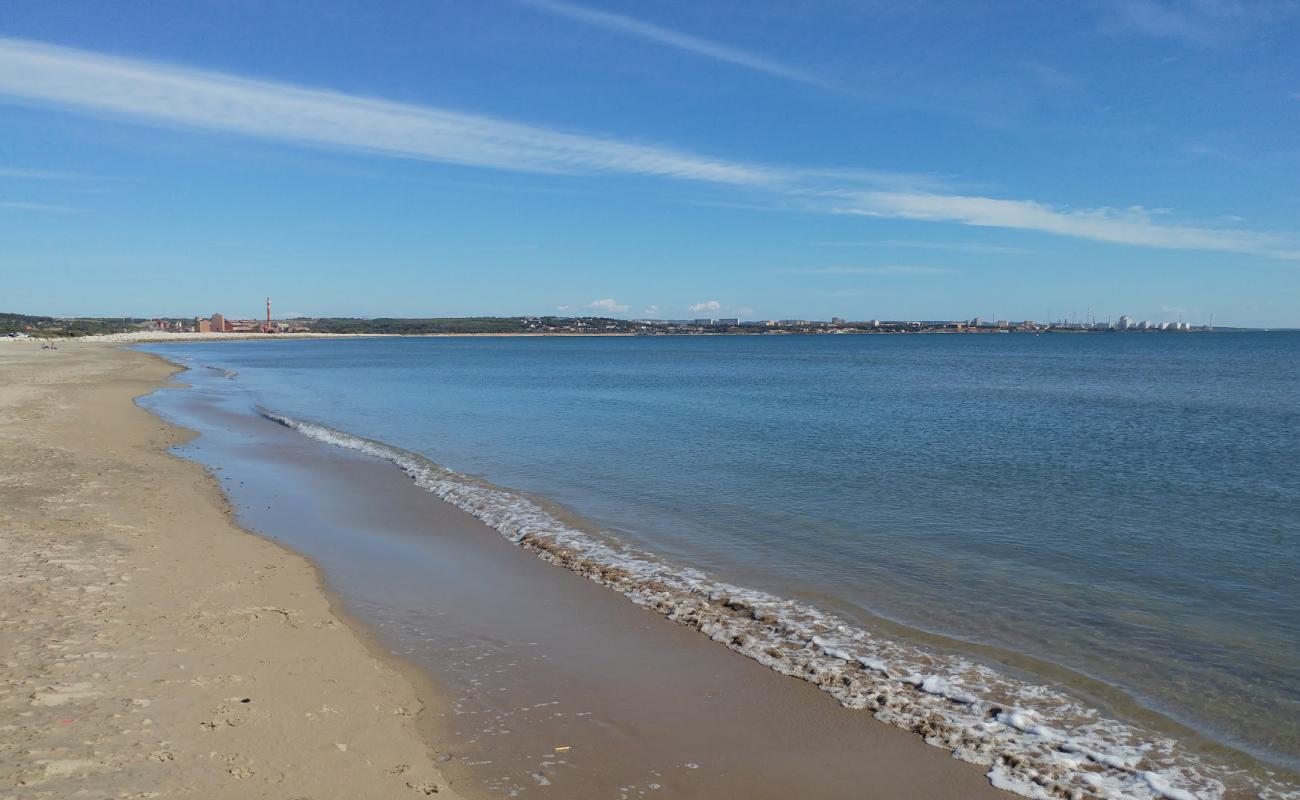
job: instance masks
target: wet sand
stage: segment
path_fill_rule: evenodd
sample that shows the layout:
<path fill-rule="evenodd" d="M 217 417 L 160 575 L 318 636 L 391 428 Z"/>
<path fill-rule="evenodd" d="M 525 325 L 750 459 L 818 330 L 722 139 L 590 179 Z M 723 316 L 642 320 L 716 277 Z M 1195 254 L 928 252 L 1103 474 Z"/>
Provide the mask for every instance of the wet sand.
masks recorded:
<path fill-rule="evenodd" d="M 154 390 L 174 370 L 156 358 L 103 345 L 61 341 L 57 350 L 43 350 L 37 342 L 0 341 L 0 744 L 0 798 L 391 798 L 457 795 L 435 766 L 436 727 L 420 717 L 425 703 L 438 710 L 446 703 L 415 675 L 403 675 L 396 664 L 335 612 L 313 566 L 304 558 L 235 526 L 217 484 L 199 467 L 167 453 L 189 435 L 132 404 L 132 398 Z"/>
<path fill-rule="evenodd" d="M 544 563 L 468 515 L 421 490 L 391 465 L 324 445 L 252 414 L 247 401 L 212 378 L 196 376 L 194 389 L 159 394 L 146 403 L 202 435 L 182 451 L 216 470 L 242 524 L 305 554 L 317 563 L 347 610 L 372 628 L 392 652 L 430 672 L 448 701 L 426 724 L 453 736 L 444 770 L 469 795 L 582 798 L 629 797 L 1008 797 L 990 786 L 980 770 L 922 742 L 918 737 L 837 705 L 831 697 L 802 681 L 785 678 L 566 570 Z"/>

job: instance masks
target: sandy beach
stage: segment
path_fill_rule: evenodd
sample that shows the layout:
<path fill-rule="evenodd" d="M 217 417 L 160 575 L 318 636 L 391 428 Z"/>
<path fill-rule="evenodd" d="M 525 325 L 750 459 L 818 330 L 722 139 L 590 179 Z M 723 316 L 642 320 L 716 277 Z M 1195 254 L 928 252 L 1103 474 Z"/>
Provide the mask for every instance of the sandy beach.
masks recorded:
<path fill-rule="evenodd" d="M 225 419 L 218 409 L 197 409 L 208 425 L 235 425 L 239 436 L 197 440 L 243 454 L 213 473 L 168 451 L 193 436 L 130 402 L 164 384 L 175 369 L 156 357 L 100 343 L 68 342 L 51 351 L 31 342 L 0 346 L 0 557 L 7 563 L 0 612 L 4 724 L 0 747 L 0 798 L 181 796 L 297 798 L 557 796 L 991 798 L 999 797 L 978 767 L 961 763 L 909 733 L 849 712 L 803 681 L 789 680 L 508 543 L 472 517 L 422 491 L 386 463 L 336 452 L 266 420 Z M 436 628 L 387 625 L 385 613 Z M 238 521 L 275 538 L 278 544 L 240 528 Z"/>
<path fill-rule="evenodd" d="M 498 3 L 0 1 L 0 729 L 0 799 L 546 800 L 1300 800 L 1300 270 L 1300 152 L 1288 136 L 1300 107 L 1300 0 L 1145 0 L 1039 3 L 520 0 Z"/>
<path fill-rule="evenodd" d="M 424 704 L 440 701 L 385 659 L 336 613 L 308 561 L 233 525 L 221 490 L 202 468 L 166 453 L 189 435 L 133 405 L 131 399 L 155 389 L 173 370 L 160 360 L 108 346 L 71 343 L 46 351 L 33 341 L 0 345 L 0 531 L 0 653 L 0 798 L 130 797 L 287 798 L 458 796 L 440 775 L 427 737 L 417 728 Z"/>

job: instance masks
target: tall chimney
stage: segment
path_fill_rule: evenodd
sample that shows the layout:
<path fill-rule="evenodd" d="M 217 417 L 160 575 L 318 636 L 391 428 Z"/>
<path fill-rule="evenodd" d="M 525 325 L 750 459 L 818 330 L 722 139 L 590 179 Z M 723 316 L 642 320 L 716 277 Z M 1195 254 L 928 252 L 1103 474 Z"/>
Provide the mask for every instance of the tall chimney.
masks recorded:
<path fill-rule="evenodd" d="M 268 333 L 272 330 L 271 307 L 271 299 L 268 297 L 266 301 L 266 330 Z"/>

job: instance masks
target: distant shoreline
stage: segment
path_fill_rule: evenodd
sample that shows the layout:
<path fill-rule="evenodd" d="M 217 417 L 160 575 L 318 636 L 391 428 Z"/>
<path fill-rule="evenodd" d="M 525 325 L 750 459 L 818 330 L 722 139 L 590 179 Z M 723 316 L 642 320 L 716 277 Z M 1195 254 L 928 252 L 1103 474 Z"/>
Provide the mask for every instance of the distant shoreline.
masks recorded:
<path fill-rule="evenodd" d="M 742 336 L 818 336 L 969 335 L 981 336 L 1010 334 L 1029 335 L 1125 334 L 1130 335 L 1168 334 L 1277 333 L 1296 332 L 1300 329 L 1280 328 L 1271 329 L 1217 328 L 1212 330 L 1198 329 L 1177 331 L 1052 329 L 1037 331 L 1006 329 L 971 331 L 925 329 L 921 330 L 867 330 L 857 329 L 656 332 L 574 332 L 552 331 L 498 332 L 362 333 L 303 332 L 283 333 L 173 333 L 150 331 L 123 333 L 58 336 L 25 335 L 20 337 L 0 336 L 0 342 L 48 342 L 69 341 L 135 344 L 140 343 L 171 343 L 248 340 L 414 338 L 622 338 L 645 337 Z"/>

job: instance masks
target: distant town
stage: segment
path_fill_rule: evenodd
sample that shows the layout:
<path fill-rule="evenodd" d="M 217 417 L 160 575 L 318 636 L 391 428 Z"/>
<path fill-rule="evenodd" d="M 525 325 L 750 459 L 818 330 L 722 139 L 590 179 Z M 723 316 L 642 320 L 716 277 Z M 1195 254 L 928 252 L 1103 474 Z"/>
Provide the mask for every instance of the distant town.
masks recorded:
<path fill-rule="evenodd" d="M 1047 322 L 974 318 L 967 320 L 850 320 L 836 316 L 828 321 L 799 319 L 743 320 L 739 318 L 645 319 L 551 316 L 414 318 L 344 318 L 338 317 L 273 319 L 269 298 L 262 319 L 236 319 L 218 312 L 206 317 L 114 318 L 64 318 L 0 313 L 0 335 L 15 336 L 68 337 L 112 333 L 150 332 L 168 334 L 280 334 L 284 333 L 425 335 L 450 334 L 704 335 L 708 334 L 765 335 L 903 334 L 914 333 L 987 334 L 1132 332 L 1136 333 L 1224 331 L 1236 329 L 1176 321 L 1138 320 L 1127 315 L 1102 321 L 1090 318 Z"/>

